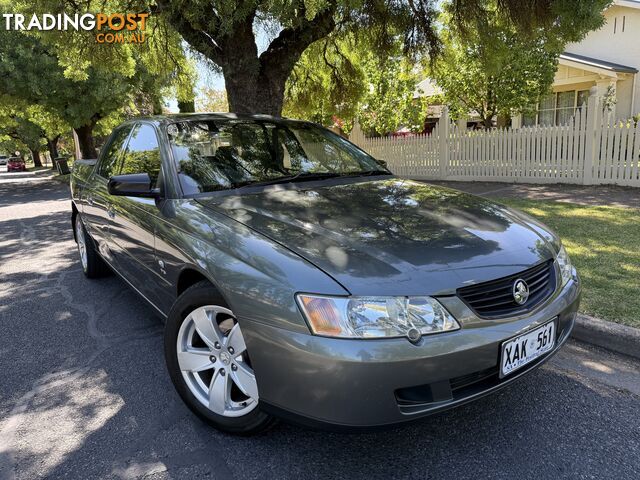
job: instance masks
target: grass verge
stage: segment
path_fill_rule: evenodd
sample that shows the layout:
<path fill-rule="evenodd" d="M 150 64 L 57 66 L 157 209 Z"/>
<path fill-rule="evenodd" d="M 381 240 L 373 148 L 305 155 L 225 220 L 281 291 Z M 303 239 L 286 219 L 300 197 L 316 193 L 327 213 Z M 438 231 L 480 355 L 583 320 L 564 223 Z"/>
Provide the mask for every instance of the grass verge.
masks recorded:
<path fill-rule="evenodd" d="M 583 281 L 583 294 L 580 312 L 611 321 L 640 328 L 640 209 L 603 206 L 586 206 L 571 203 L 500 198 L 498 201 L 536 217 L 558 233 Z"/>

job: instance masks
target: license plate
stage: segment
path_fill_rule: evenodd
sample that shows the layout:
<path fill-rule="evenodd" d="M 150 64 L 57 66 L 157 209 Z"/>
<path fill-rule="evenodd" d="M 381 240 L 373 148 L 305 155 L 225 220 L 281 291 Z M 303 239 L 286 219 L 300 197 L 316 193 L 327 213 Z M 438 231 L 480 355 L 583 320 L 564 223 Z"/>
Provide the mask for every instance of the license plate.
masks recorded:
<path fill-rule="evenodd" d="M 506 376 L 550 351 L 555 346 L 555 334 L 556 328 L 554 319 L 539 327 L 526 333 L 502 343 L 501 358 L 500 377 Z"/>

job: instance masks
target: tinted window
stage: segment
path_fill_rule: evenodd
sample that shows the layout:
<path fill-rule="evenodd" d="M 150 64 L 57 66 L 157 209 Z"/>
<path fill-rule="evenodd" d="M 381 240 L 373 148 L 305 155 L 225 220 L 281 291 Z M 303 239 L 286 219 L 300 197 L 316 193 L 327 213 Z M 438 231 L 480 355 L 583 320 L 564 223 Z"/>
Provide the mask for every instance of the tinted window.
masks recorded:
<path fill-rule="evenodd" d="M 114 173 L 115 166 L 121 157 L 121 153 L 131 128 L 129 125 L 115 131 L 110 141 L 106 147 L 102 156 L 99 167 L 98 172 L 99 175 L 105 178 L 110 178 Z"/>
<path fill-rule="evenodd" d="M 373 158 L 346 140 L 325 129 L 309 124 L 294 122 L 281 122 L 234 120 L 197 120 L 180 122 L 170 125 L 167 130 L 174 158 L 177 164 L 180 182 L 184 193 L 189 194 L 234 188 L 245 185 L 281 179 L 285 181 L 299 179 L 303 175 L 340 176 L 367 173 L 382 173 L 387 172 Z"/>
<path fill-rule="evenodd" d="M 123 157 L 122 165 L 119 174 L 148 173 L 152 181 L 152 187 L 155 187 L 160 171 L 161 165 L 159 145 L 154 128 L 148 125 L 138 124 L 134 129 Z"/>

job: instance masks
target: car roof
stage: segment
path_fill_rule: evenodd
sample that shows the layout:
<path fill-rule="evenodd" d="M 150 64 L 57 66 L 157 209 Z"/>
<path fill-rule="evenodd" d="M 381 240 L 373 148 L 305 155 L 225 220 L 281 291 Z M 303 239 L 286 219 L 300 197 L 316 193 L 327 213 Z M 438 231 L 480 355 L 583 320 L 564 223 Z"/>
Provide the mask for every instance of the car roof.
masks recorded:
<path fill-rule="evenodd" d="M 311 123 L 305 121 L 259 114 L 244 114 L 208 112 L 206 113 L 182 113 L 135 117 L 123 122 L 123 124 L 139 121 L 144 121 L 162 125 L 183 121 L 225 120 L 269 121 L 275 123 Z"/>

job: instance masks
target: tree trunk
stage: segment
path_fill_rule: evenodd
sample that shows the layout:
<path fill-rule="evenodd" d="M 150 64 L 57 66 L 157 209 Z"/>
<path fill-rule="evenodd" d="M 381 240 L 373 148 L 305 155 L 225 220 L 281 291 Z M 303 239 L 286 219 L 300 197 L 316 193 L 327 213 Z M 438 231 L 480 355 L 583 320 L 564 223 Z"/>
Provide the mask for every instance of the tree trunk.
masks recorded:
<path fill-rule="evenodd" d="M 153 115 L 161 115 L 163 112 L 162 106 L 162 102 L 160 98 L 154 97 L 153 104 Z"/>
<path fill-rule="evenodd" d="M 89 123 L 91 124 L 84 125 L 80 127 L 74 128 L 75 136 L 78 143 L 80 154 L 82 159 L 90 159 L 97 158 L 97 152 L 95 146 L 95 142 L 92 133 L 95 123 Z"/>
<path fill-rule="evenodd" d="M 58 146 L 58 142 L 60 137 L 59 135 L 51 139 L 47 138 L 47 145 L 50 156 L 52 161 L 52 165 L 51 168 L 55 170 L 56 169 L 55 160 L 59 155 Z"/>
<path fill-rule="evenodd" d="M 157 0 L 159 10 L 166 14 L 174 27 L 192 47 L 221 67 L 224 77 L 230 112 L 243 114 L 256 113 L 281 116 L 286 82 L 295 64 L 309 45 L 331 33 L 336 26 L 334 15 L 337 10 L 337 0 L 328 0 L 326 8 L 310 19 L 303 1 L 296 9 L 296 19 L 295 26 L 290 26 L 282 29 L 276 38 L 272 40 L 267 49 L 259 55 L 253 28 L 258 9 L 248 10 L 245 17 L 236 19 L 231 30 L 220 28 L 215 16 L 205 29 L 200 22 L 194 23 L 168 0 Z"/>
<path fill-rule="evenodd" d="M 29 149 L 34 163 L 35 168 L 36 167 L 41 167 L 43 166 L 41 160 L 40 155 L 38 150 Z"/>
<path fill-rule="evenodd" d="M 251 73 L 247 72 L 244 76 L 235 73 L 229 74 L 225 74 L 225 84 L 230 112 L 242 114 L 260 114 L 269 115 L 277 117 L 281 116 L 283 105 L 285 85 L 287 78 L 278 78 L 269 73 L 259 74 Z M 231 70 L 231 67 L 224 70 L 227 71 Z"/>
<path fill-rule="evenodd" d="M 497 117 L 497 127 L 501 128 L 505 128 L 509 126 L 510 118 L 508 115 L 503 114 L 499 114 Z"/>

